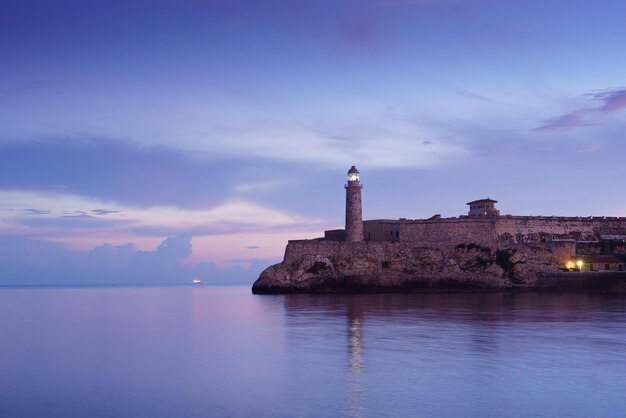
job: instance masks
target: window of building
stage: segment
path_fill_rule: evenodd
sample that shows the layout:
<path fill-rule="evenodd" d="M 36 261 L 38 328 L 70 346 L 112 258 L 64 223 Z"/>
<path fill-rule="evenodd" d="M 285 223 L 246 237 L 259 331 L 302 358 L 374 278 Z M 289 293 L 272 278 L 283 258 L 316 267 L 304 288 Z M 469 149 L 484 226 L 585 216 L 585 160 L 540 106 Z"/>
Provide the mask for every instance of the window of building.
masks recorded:
<path fill-rule="evenodd" d="M 382 268 L 389 268 L 389 262 L 387 261 L 383 261 L 382 264 Z"/>
<path fill-rule="evenodd" d="M 618 271 L 623 271 L 623 266 L 624 265 L 620 264 L 618 266 Z"/>
<path fill-rule="evenodd" d="M 610 270 L 610 264 L 605 264 L 605 270 Z"/>
<path fill-rule="evenodd" d="M 594 271 L 594 265 L 592 264 L 589 265 L 589 270 L 592 271 Z"/>

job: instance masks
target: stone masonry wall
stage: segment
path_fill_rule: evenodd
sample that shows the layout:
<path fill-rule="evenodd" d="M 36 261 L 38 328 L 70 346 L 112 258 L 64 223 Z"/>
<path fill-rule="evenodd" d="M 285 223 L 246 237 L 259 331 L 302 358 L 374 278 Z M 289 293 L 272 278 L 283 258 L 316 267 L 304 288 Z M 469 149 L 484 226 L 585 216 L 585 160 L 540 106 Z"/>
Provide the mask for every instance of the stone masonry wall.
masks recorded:
<path fill-rule="evenodd" d="M 388 241 L 395 242 L 399 241 L 399 222 L 396 220 L 372 220 L 363 222 L 363 230 L 365 241 Z"/>
<path fill-rule="evenodd" d="M 379 270 L 383 268 L 383 262 L 390 263 L 386 268 L 402 268 L 402 264 L 393 266 L 394 260 L 403 263 L 417 253 L 427 251 L 439 252 L 443 256 L 450 254 L 457 248 L 447 248 L 425 247 L 406 242 L 346 242 L 315 240 L 298 240 L 289 242 L 286 248 L 283 263 L 287 264 L 300 262 L 304 258 L 312 255 L 322 258 L 347 260 L 353 269 L 370 272 Z M 533 249 L 534 254 L 542 254 L 540 262 L 550 262 L 556 270 L 563 265 L 572 255 L 576 254 L 576 243 L 571 241 L 563 241 L 530 246 L 522 245 L 512 245 L 496 248 L 482 247 L 493 252 L 503 250 L 514 251 L 521 248 L 525 251 L 529 248 Z M 468 248 L 481 246 L 482 245 L 470 242 Z"/>
<path fill-rule="evenodd" d="M 362 210 L 361 191 L 361 186 L 359 182 L 349 182 L 345 188 L 346 190 L 346 208 L 345 231 L 345 241 L 364 241 L 363 230 Z"/>
<path fill-rule="evenodd" d="M 456 219 L 454 218 L 430 220 L 400 221 L 400 241 L 414 243 L 425 246 L 455 246 L 462 243 L 473 243 L 484 246 L 492 247 L 497 243 L 496 218 L 477 218 L 468 218 Z"/>
<path fill-rule="evenodd" d="M 295 240 L 289 242 L 285 250 L 284 262 L 289 263 L 295 262 L 299 260 L 304 256 L 313 254 L 317 256 L 324 257 L 344 258 L 363 259 L 369 257 L 374 257 L 378 260 L 384 260 L 389 249 L 397 246 L 397 244 L 384 242 L 346 242 L 315 240 Z"/>
<path fill-rule="evenodd" d="M 598 241 L 602 235 L 626 235 L 626 218 L 596 217 L 558 217 L 503 216 L 481 218 L 477 217 L 447 218 L 428 220 L 400 220 L 400 241 L 418 243 L 425 246 L 452 246 L 462 243 L 475 243 L 481 245 L 495 247 L 499 245 L 529 243 L 535 243 L 564 240 L 587 241 Z"/>
<path fill-rule="evenodd" d="M 505 289 L 517 286 L 537 286 L 544 275 L 559 272 L 562 255 L 571 256 L 574 242 L 558 243 L 555 249 L 551 244 L 537 245 L 517 245 L 504 249 L 487 248 L 473 243 L 460 244 L 455 247 L 424 247 L 408 242 L 346 242 L 315 240 L 289 241 L 283 262 L 269 267 L 261 273 L 252 290 L 257 293 L 316 292 L 404 291 L 495 289 Z"/>
<path fill-rule="evenodd" d="M 521 242 L 528 242 L 545 241 L 559 239 L 594 240 L 596 226 L 592 220 L 584 218 L 540 217 L 500 217 L 496 224 L 496 231 L 500 240 L 504 241 Z"/>

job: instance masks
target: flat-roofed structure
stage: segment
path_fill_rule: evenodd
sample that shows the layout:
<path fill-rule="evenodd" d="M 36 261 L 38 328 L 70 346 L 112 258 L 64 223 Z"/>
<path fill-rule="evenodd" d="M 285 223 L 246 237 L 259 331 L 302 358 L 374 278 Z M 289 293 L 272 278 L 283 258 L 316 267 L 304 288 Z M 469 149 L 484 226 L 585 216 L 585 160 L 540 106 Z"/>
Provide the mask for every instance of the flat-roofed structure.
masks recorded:
<path fill-rule="evenodd" d="M 585 272 L 607 272 L 624 271 L 624 261 L 612 255 L 579 255 L 568 262 L 567 268 L 571 270 L 573 268 Z"/>
<path fill-rule="evenodd" d="M 500 212 L 495 208 L 495 204 L 498 201 L 488 198 L 486 199 L 481 199 L 466 203 L 471 207 L 468 213 L 468 216 L 499 216 Z"/>
<path fill-rule="evenodd" d="M 363 222 L 363 226 L 365 241 L 378 241 L 395 242 L 400 241 L 400 225 L 398 220 L 378 219 L 380 220 L 368 220 Z"/>

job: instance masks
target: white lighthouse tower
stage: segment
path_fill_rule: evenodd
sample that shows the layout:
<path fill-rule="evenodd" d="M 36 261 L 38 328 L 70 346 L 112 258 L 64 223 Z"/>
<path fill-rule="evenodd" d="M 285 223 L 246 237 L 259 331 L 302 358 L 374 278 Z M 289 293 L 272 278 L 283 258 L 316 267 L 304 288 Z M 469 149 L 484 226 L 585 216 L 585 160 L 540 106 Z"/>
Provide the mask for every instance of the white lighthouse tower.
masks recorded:
<path fill-rule="evenodd" d="M 352 242 L 360 242 L 364 241 L 363 229 L 361 192 L 362 186 L 360 182 L 360 178 L 359 171 L 353 165 L 348 172 L 347 183 L 345 186 L 346 192 L 346 207 L 345 230 L 345 241 Z"/>

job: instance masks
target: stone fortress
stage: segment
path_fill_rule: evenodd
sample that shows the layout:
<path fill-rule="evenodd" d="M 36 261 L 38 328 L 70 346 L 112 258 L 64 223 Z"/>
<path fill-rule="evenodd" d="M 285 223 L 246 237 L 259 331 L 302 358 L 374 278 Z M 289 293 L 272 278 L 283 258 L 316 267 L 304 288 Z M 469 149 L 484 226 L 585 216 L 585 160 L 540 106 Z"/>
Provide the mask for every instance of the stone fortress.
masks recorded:
<path fill-rule="evenodd" d="M 623 273 L 626 254 L 626 218 L 598 216 L 581 217 L 501 215 L 495 205 L 497 201 L 488 198 L 469 202 L 469 214 L 445 219 L 438 214 L 427 219 L 380 219 L 363 221 L 360 174 L 353 165 L 347 173 L 345 229 L 325 231 L 323 239 L 289 241 L 283 262 L 264 271 L 252 290 L 261 293 L 280 293 L 288 291 L 414 291 L 436 289 L 544 288 L 572 279 L 597 281 Z"/>

